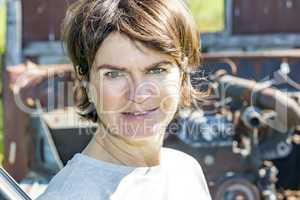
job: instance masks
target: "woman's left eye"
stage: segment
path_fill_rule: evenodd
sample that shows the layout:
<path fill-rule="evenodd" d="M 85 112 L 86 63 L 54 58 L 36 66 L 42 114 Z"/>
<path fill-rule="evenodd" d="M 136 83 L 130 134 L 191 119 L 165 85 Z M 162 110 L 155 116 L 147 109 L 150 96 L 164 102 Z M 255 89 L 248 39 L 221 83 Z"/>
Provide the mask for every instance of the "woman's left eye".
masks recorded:
<path fill-rule="evenodd" d="M 149 70 L 149 73 L 152 74 L 160 74 L 166 71 L 166 69 L 162 68 L 156 68 Z"/>

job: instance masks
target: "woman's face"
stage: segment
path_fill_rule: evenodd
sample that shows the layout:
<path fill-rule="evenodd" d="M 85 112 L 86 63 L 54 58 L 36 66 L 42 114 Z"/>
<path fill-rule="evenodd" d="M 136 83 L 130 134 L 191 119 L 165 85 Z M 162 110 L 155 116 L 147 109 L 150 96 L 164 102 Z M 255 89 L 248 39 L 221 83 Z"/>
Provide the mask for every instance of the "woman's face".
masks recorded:
<path fill-rule="evenodd" d="M 172 119 L 177 109 L 180 97 L 181 77 L 180 69 L 172 58 L 166 54 L 161 53 L 145 47 L 138 42 L 134 42 L 124 35 L 116 32 L 110 34 L 103 42 L 96 54 L 90 75 L 89 94 L 90 98 L 95 104 L 100 121 L 109 129 L 111 134 L 117 134 L 123 137 L 139 139 L 148 137 L 165 132 L 166 127 Z"/>

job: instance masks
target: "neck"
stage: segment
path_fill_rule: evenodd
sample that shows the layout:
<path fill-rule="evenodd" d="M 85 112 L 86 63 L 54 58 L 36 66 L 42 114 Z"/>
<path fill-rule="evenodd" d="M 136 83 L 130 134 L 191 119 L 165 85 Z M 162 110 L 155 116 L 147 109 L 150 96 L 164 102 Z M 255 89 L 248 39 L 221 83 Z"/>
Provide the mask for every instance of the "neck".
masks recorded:
<path fill-rule="evenodd" d="M 153 136 L 141 139 L 130 138 L 126 138 L 119 135 L 109 134 L 101 125 L 96 132 L 92 140 L 87 146 L 82 153 L 87 155 L 96 159 L 118 164 L 137 167 L 146 167 L 158 165 L 160 164 L 160 152 L 163 140 L 163 134 L 156 134 Z"/>

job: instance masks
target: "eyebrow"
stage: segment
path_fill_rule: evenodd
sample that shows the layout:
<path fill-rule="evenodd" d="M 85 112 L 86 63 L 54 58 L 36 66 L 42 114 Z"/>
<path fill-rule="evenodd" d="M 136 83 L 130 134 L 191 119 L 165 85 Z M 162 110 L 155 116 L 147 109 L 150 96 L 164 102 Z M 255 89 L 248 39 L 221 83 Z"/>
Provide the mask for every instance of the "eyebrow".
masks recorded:
<path fill-rule="evenodd" d="M 102 68 L 108 69 L 112 69 L 125 71 L 128 71 L 128 69 L 124 67 L 120 66 L 113 65 L 109 64 L 103 64 L 99 66 L 95 69 L 98 70 Z M 174 64 L 170 61 L 164 60 L 165 61 L 161 61 L 151 64 L 144 69 L 147 70 L 153 69 L 162 65 L 167 64 Z"/>

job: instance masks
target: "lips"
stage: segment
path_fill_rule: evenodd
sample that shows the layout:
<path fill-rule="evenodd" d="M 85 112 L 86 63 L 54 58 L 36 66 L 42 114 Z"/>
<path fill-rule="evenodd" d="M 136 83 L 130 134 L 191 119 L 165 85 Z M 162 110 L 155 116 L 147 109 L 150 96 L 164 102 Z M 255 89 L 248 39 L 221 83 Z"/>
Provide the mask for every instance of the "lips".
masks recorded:
<path fill-rule="evenodd" d="M 141 117 L 146 116 L 152 113 L 158 109 L 160 107 L 157 107 L 155 108 L 143 111 L 126 112 L 124 112 L 122 114 L 129 117 Z"/>

